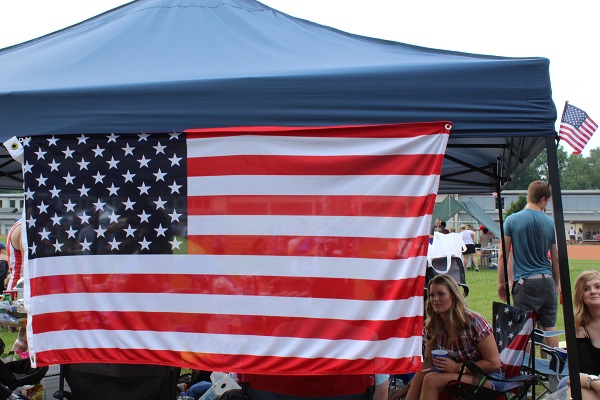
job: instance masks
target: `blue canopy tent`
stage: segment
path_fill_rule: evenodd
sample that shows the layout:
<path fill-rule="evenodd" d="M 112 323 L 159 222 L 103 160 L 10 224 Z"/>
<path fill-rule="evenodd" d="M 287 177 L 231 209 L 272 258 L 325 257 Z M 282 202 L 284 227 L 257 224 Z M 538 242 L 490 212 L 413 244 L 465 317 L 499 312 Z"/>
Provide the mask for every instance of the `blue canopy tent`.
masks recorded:
<path fill-rule="evenodd" d="M 67 134 L 182 130 L 187 128 L 261 125 L 302 126 L 373 124 L 450 120 L 453 124 L 441 176 L 439 193 L 499 193 L 505 183 L 513 179 L 546 147 L 551 173 L 556 174 L 554 205 L 557 226 L 563 226 L 556 158 L 555 107 L 552 100 L 547 58 L 510 58 L 445 51 L 353 35 L 281 13 L 254 0 L 141 0 L 132 2 L 75 25 L 33 40 L 0 50 L 0 138 L 55 133 Z M 22 188 L 21 168 L 1 149 L 0 188 Z M 565 245 L 560 251 L 561 266 L 569 267 Z M 563 292 L 570 301 L 567 267 Z M 558 243 L 565 243 L 563 231 L 558 230 Z"/>
<path fill-rule="evenodd" d="M 253 0 L 141 0 L 130 3 L 73 26 L 21 44 L 0 50 L 0 137 L 54 133 L 148 132 L 204 127 L 263 125 L 303 126 L 371 124 L 449 120 L 454 124 L 442 173 L 441 193 L 475 193 L 496 191 L 496 183 L 514 178 L 544 147 L 544 137 L 555 137 L 556 112 L 551 96 L 547 58 L 511 58 L 477 55 L 432 49 L 353 35 L 287 15 Z M 0 188 L 21 188 L 19 167 L 10 163 L 1 167 Z"/>

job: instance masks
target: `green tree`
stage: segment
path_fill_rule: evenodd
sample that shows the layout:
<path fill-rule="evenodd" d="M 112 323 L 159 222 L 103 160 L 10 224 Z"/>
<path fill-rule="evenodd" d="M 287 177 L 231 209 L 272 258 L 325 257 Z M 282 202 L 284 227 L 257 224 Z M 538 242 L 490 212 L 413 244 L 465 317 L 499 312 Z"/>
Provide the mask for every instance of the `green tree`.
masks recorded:
<path fill-rule="evenodd" d="M 549 177 L 546 150 L 544 149 L 524 170 L 519 176 L 505 187 L 506 190 L 527 190 L 530 183 L 536 180 L 543 180 L 548 181 Z M 566 171 L 568 164 L 568 154 L 560 145 L 557 149 L 557 155 L 559 174 L 562 175 Z"/>
<path fill-rule="evenodd" d="M 580 155 L 571 154 L 568 159 L 568 166 L 561 178 L 561 190 L 580 190 L 591 189 L 593 184 L 590 180 L 590 171 L 591 169 L 587 158 Z"/>
<path fill-rule="evenodd" d="M 525 194 L 519 194 L 519 195 L 516 201 L 511 202 L 509 206 L 505 212 L 504 218 L 505 218 L 512 214 L 520 211 L 526 206 L 527 202 L 527 198 Z"/>

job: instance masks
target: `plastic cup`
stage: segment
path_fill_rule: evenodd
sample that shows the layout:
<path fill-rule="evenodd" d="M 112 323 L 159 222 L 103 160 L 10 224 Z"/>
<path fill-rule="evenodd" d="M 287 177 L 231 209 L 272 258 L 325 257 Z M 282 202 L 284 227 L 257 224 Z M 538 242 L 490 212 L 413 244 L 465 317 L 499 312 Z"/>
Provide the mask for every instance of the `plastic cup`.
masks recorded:
<path fill-rule="evenodd" d="M 435 349 L 437 350 L 432 350 L 432 356 L 434 360 L 437 357 L 444 357 L 444 358 L 448 357 L 448 351 L 439 349 Z M 434 363 L 434 371 L 437 372 L 442 372 L 436 368 Z"/>

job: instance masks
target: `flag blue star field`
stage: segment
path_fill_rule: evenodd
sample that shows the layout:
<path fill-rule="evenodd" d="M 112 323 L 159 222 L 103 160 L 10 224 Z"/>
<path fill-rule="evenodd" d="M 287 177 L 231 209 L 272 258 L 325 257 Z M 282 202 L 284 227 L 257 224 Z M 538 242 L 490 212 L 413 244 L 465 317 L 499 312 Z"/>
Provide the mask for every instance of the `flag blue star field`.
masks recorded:
<path fill-rule="evenodd" d="M 493 307 L 494 319 L 493 323 L 494 333 L 500 353 L 500 358 L 506 378 L 519 375 L 526 348 L 533 331 L 533 311 L 524 311 L 519 309 L 502 303 L 494 302 Z"/>
<path fill-rule="evenodd" d="M 28 178 L 24 195 L 28 206 L 27 224 L 30 240 L 30 259 L 60 255 L 95 254 L 167 254 L 181 250 L 182 242 L 178 240 L 187 229 L 186 178 L 186 154 L 184 134 L 174 133 L 169 135 L 106 135 L 102 140 L 83 135 L 58 139 L 54 136 L 43 140 L 47 143 L 37 144 L 38 139 L 29 143 L 24 170 Z"/>
<path fill-rule="evenodd" d="M 587 113 L 580 109 L 567 103 L 564 110 L 559 131 L 560 138 L 564 140 L 574 149 L 573 154 L 580 154 L 599 126 L 589 117 Z"/>
<path fill-rule="evenodd" d="M 429 229 L 450 127 L 445 122 L 345 127 L 303 128 L 255 127 L 187 130 L 181 133 L 47 135 L 23 139 L 26 238 L 27 248 L 25 273 L 30 353 L 37 366 L 85 362 L 171 365 L 198 369 L 249 373 L 306 374 L 404 372 L 420 370 L 424 279 Z"/>

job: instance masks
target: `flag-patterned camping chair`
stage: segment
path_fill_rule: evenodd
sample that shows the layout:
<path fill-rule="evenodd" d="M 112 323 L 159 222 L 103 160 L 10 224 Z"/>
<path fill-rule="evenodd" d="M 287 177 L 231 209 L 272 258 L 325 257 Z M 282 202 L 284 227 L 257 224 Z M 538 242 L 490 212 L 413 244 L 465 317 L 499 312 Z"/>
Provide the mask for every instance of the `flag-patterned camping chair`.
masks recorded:
<path fill-rule="evenodd" d="M 513 400 L 526 398 L 529 390 L 535 382 L 535 375 L 522 375 L 521 368 L 528 344 L 532 341 L 535 318 L 533 311 L 526 311 L 501 303 L 493 302 L 493 323 L 494 335 L 499 351 L 505 379 L 501 380 L 489 376 L 482 371 L 473 363 L 467 363 L 463 364 L 458 380 L 449 382 L 447 389 L 447 400 L 454 399 L 486 400 L 507 399 Z M 481 376 L 479 386 L 460 381 L 467 367 L 473 374 Z M 504 390 L 490 389 L 483 386 L 485 379 L 503 384 Z"/>

